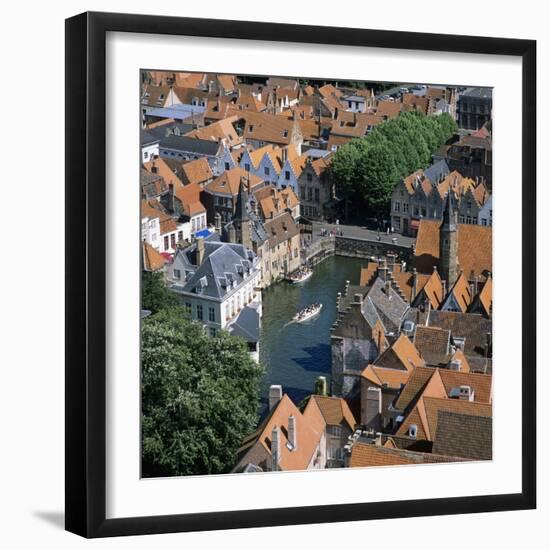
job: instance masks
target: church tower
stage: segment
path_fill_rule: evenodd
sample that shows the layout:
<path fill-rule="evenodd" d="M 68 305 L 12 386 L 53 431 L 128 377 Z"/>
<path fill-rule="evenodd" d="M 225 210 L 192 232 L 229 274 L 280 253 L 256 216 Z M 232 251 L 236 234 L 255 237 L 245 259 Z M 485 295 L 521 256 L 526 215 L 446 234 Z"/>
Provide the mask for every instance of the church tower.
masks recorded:
<path fill-rule="evenodd" d="M 452 191 L 453 190 L 449 189 L 443 215 L 443 220 L 439 230 L 440 234 L 439 245 L 440 268 L 441 276 L 447 283 L 447 288 L 450 289 L 458 277 L 458 232 L 457 213 L 453 206 Z"/>
<path fill-rule="evenodd" d="M 251 234 L 251 230 L 250 226 L 251 222 L 247 207 L 248 201 L 248 195 L 246 178 L 242 177 L 240 181 L 239 194 L 238 192 L 235 213 L 233 219 L 233 224 L 235 232 L 235 241 L 242 244 L 248 249 L 252 249 Z"/>

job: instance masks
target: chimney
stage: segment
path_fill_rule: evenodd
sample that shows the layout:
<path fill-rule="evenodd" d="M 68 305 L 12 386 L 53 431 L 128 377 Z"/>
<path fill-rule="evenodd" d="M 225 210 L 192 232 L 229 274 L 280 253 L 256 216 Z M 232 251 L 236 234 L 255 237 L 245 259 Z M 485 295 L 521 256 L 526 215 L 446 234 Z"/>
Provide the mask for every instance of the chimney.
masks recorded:
<path fill-rule="evenodd" d="M 417 272 L 416 268 L 413 268 L 412 281 L 412 285 L 411 298 L 410 302 L 412 304 L 417 294 Z"/>
<path fill-rule="evenodd" d="M 366 393 L 365 406 L 362 412 L 362 423 L 368 428 L 377 431 L 381 428 L 380 418 L 382 410 L 381 404 L 382 402 L 381 389 L 378 387 L 368 387 Z"/>
<path fill-rule="evenodd" d="M 326 377 L 324 376 L 318 376 L 316 381 L 315 388 L 315 393 L 318 395 L 326 396 L 327 394 L 327 384 Z"/>
<path fill-rule="evenodd" d="M 282 385 L 271 385 L 269 388 L 268 400 L 269 406 L 269 410 L 272 410 L 282 398 Z"/>
<path fill-rule="evenodd" d="M 274 426 L 272 431 L 271 444 L 271 449 L 272 460 L 271 471 L 277 471 L 280 458 L 280 441 L 279 430 L 277 426 Z"/>
<path fill-rule="evenodd" d="M 357 125 L 357 113 L 355 112 L 353 112 L 353 126 L 356 127 Z"/>
<path fill-rule="evenodd" d="M 168 209 L 171 213 L 175 213 L 175 194 L 174 185 L 173 183 L 169 183 L 168 188 L 169 186 L 168 201 Z"/>
<path fill-rule="evenodd" d="M 288 440 L 292 448 L 291 450 L 296 450 L 297 446 L 297 434 L 296 419 L 292 414 L 288 419 Z"/>
<path fill-rule="evenodd" d="M 204 242 L 204 238 L 200 236 L 197 240 L 196 244 L 197 256 L 197 264 L 198 266 L 202 265 L 204 258 L 205 249 Z"/>
<path fill-rule="evenodd" d="M 282 148 L 281 151 L 282 164 L 284 165 L 288 158 L 288 149 L 286 148 Z"/>

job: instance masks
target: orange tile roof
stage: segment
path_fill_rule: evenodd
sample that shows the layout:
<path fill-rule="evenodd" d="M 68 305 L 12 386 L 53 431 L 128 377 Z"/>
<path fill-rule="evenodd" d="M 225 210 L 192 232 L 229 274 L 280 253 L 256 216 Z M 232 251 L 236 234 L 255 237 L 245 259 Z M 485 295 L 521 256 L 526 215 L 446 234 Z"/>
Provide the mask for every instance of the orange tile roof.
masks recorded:
<path fill-rule="evenodd" d="M 153 160 L 145 163 L 144 162 L 143 167 L 150 173 L 157 174 L 163 178 L 166 184 L 174 184 L 175 187 L 179 187 L 183 186 L 182 181 L 178 178 L 174 172 L 166 162 L 161 158 L 157 158 Z"/>
<path fill-rule="evenodd" d="M 270 456 L 271 454 L 271 440 L 273 427 L 279 428 L 280 446 L 280 459 L 279 466 L 281 470 L 302 470 L 307 468 L 320 441 L 326 425 L 318 407 L 307 407 L 303 415 L 285 393 L 267 420 L 258 438 L 259 443 Z M 296 420 L 297 449 L 291 450 L 287 447 L 288 422 L 289 416 L 293 416 Z"/>
<path fill-rule="evenodd" d="M 427 97 L 418 96 L 414 94 L 409 93 L 405 93 L 402 97 L 402 101 L 403 105 L 409 106 L 426 114 L 428 113 L 428 109 L 429 101 Z"/>
<path fill-rule="evenodd" d="M 196 183 L 202 183 L 213 178 L 213 174 L 208 161 L 204 158 L 201 158 L 182 164 L 181 167 L 183 178 L 185 184 Z"/>
<path fill-rule="evenodd" d="M 458 224 L 458 260 L 459 268 L 463 270 L 469 281 L 472 272 L 479 277 L 486 277 L 488 272 L 492 272 L 492 227 L 469 224 Z M 416 241 L 415 255 L 413 259 L 413 265 L 421 273 L 432 273 L 434 265 L 439 265 L 439 242 L 440 234 L 439 230 L 441 221 L 421 219 Z"/>
<path fill-rule="evenodd" d="M 242 139 L 238 134 L 233 124 L 238 120 L 236 116 L 231 116 L 193 130 L 184 135 L 188 137 L 192 137 L 205 140 L 218 141 L 225 140 L 228 146 L 234 146 L 242 143 Z"/>
<path fill-rule="evenodd" d="M 263 184 L 263 180 L 259 177 L 246 171 L 239 167 L 232 168 L 234 169 L 227 170 L 208 184 L 204 188 L 213 193 L 219 193 L 228 194 L 235 196 L 238 194 L 240 186 L 241 178 L 244 178 L 252 191 L 257 187 Z"/>
<path fill-rule="evenodd" d="M 466 312 L 472 301 L 472 298 L 469 285 L 463 273 L 461 272 L 452 287 L 449 294 L 453 296 L 458 306 L 463 313 Z"/>
<path fill-rule="evenodd" d="M 142 263 L 144 271 L 157 271 L 163 268 L 166 262 L 165 258 L 154 248 L 149 244 L 145 242 L 142 242 Z"/>
<path fill-rule="evenodd" d="M 319 409 L 327 425 L 339 425 L 345 422 L 353 432 L 356 425 L 356 421 L 346 401 L 342 398 L 317 395 L 313 395 L 308 403 L 308 407 L 311 401 L 315 401 L 315 403 Z"/>
<path fill-rule="evenodd" d="M 379 101 L 377 107 L 376 111 L 376 115 L 380 117 L 394 118 L 397 117 L 403 108 L 403 104 L 398 102 L 384 101 Z"/>
<path fill-rule="evenodd" d="M 249 139 L 280 144 L 289 144 L 292 140 L 294 124 L 299 132 L 299 126 L 298 122 L 264 112 L 255 112 L 247 110 L 240 113 L 240 117 L 246 120 L 243 135 L 244 139 Z"/>
<path fill-rule="evenodd" d="M 386 385 L 391 388 L 401 388 L 401 386 L 406 384 L 410 376 L 410 371 L 406 370 L 400 370 L 374 366 L 371 363 L 361 374 L 362 377 L 370 382 L 375 384 L 380 387 Z"/>
<path fill-rule="evenodd" d="M 195 183 L 192 183 L 176 190 L 175 193 L 176 197 L 180 200 L 184 213 L 189 216 L 191 216 L 207 211 L 200 200 L 200 196 L 201 188 L 199 184 Z"/>
<path fill-rule="evenodd" d="M 263 218 L 268 219 L 284 212 L 288 209 L 292 209 L 299 204 L 298 198 L 290 186 L 282 190 L 277 190 L 272 187 L 269 188 L 269 194 L 262 192 L 263 198 L 258 199 L 258 195 L 256 195 L 257 200 L 259 200 L 259 204 Z"/>
<path fill-rule="evenodd" d="M 374 365 L 388 368 L 399 369 L 403 369 L 410 372 L 417 367 L 425 365 L 425 361 L 423 360 L 414 344 L 409 339 L 405 334 L 401 333 L 395 342 L 374 361 Z"/>
<path fill-rule="evenodd" d="M 478 295 L 479 301 L 485 312 L 488 317 L 492 314 L 492 278 L 490 275 L 485 282 L 482 289 Z"/>
<path fill-rule="evenodd" d="M 153 199 L 148 200 L 142 199 L 141 202 L 141 218 L 159 218 L 160 233 L 163 235 L 177 230 L 178 225 L 176 221 L 164 211 L 163 207 L 157 200 Z"/>
<path fill-rule="evenodd" d="M 392 466 L 426 463 L 449 462 L 462 461 L 463 459 L 456 457 L 451 457 L 429 453 L 424 453 L 395 448 L 395 444 L 386 446 L 381 446 L 360 442 L 356 442 L 352 447 L 350 461 L 350 467 L 369 467 Z"/>

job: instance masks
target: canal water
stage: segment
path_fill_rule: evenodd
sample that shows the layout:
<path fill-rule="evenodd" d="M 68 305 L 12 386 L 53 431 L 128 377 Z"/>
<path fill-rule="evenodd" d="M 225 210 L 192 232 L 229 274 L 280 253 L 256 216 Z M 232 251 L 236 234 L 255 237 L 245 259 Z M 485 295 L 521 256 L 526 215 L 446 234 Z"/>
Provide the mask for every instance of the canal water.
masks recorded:
<path fill-rule="evenodd" d="M 265 365 L 266 371 L 262 387 L 261 415 L 266 412 L 268 389 L 271 384 L 280 384 L 296 405 L 305 397 L 313 392 L 316 378 L 320 375 L 325 375 L 329 385 L 331 365 L 330 330 L 336 318 L 336 300 L 337 292 L 343 292 L 347 279 L 352 284 L 359 284 L 361 265 L 365 265 L 365 260 L 333 256 L 313 268 L 314 272 L 310 279 L 304 283 L 297 285 L 285 282 L 277 283 L 262 292 L 263 311 L 260 347 L 260 361 Z M 302 308 L 316 302 L 324 304 L 321 313 L 311 320 L 303 323 L 291 323 L 292 316 Z"/>

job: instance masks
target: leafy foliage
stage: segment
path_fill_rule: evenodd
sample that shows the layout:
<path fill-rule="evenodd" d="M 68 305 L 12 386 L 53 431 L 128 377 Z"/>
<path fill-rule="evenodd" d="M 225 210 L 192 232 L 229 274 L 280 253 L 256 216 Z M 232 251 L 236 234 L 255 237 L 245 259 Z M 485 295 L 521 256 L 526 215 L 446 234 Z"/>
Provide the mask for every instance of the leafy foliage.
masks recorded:
<path fill-rule="evenodd" d="M 164 309 L 178 305 L 179 301 L 176 295 L 167 289 L 163 281 L 163 276 L 161 272 L 154 272 L 142 271 L 142 286 L 141 293 L 142 303 L 141 305 L 142 309 L 149 310 L 154 314 Z"/>
<path fill-rule="evenodd" d="M 379 125 L 366 137 L 355 139 L 340 148 L 334 155 L 333 168 L 337 188 L 349 202 L 353 203 L 356 207 L 366 209 L 369 214 L 379 216 L 387 215 L 391 194 L 397 181 L 419 169 L 424 168 L 430 163 L 432 153 L 449 139 L 456 130 L 456 123 L 449 114 L 427 116 L 419 112 L 406 112 Z"/>
<path fill-rule="evenodd" d="M 144 319 L 142 326 L 142 419 L 143 454 L 142 471 L 143 477 L 223 473 L 229 471 L 235 462 L 236 452 L 242 441 L 257 425 L 260 383 L 264 369 L 249 357 L 247 343 L 222 331 L 215 337 L 208 337 L 200 324 L 190 321 L 180 308 L 170 308 Z"/>

